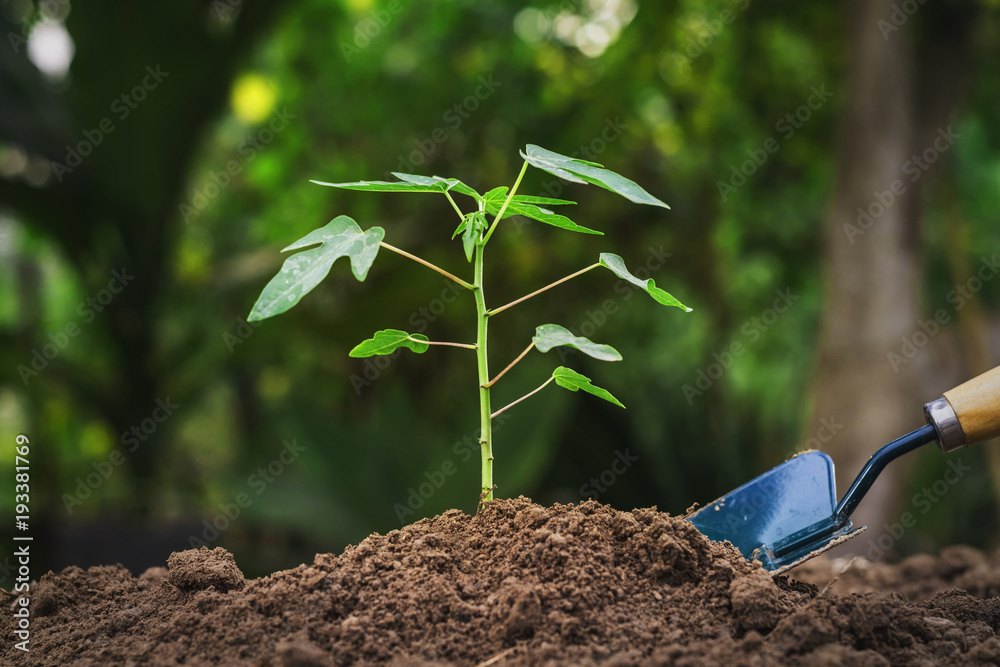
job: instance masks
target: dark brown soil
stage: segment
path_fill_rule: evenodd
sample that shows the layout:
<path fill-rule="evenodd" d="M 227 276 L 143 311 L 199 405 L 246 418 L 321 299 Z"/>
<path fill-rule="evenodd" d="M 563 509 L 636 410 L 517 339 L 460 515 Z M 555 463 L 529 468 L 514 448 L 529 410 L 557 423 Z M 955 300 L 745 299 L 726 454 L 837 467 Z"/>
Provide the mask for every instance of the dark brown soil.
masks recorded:
<path fill-rule="evenodd" d="M 31 652 L 14 650 L 10 613 L 0 618 L 0 663 L 16 665 L 331 665 L 391 662 L 397 664 L 512 664 L 845 665 L 1000 664 L 1000 597 L 1000 560 L 966 548 L 949 549 L 941 558 L 917 557 L 896 566 L 851 567 L 830 585 L 836 563 L 819 561 L 795 573 L 820 587 L 784 577 L 773 578 L 726 545 L 710 543 L 687 522 L 649 509 L 621 512 L 594 502 L 543 508 L 521 498 L 493 502 L 473 518 L 455 510 L 384 535 L 373 535 L 339 555 L 319 554 L 313 563 L 247 582 L 229 553 L 220 548 L 174 553 L 166 565 L 135 577 L 122 567 L 71 568 L 45 576 L 32 590 Z"/>

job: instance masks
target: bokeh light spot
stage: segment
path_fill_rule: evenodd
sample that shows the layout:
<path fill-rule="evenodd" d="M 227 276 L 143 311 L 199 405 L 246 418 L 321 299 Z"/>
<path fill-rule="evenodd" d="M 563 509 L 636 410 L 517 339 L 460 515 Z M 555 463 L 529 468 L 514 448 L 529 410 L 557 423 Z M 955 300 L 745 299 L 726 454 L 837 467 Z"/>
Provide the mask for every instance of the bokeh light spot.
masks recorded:
<path fill-rule="evenodd" d="M 277 87 L 271 79 L 258 74 L 246 74 L 237 79 L 233 86 L 231 94 L 231 106 L 238 119 L 245 124 L 252 125 L 260 123 L 267 118 L 274 108 L 277 98 Z"/>
<path fill-rule="evenodd" d="M 75 52 L 75 46 L 73 41 L 62 22 L 46 19 L 39 22 L 32 30 L 28 38 L 27 48 L 28 56 L 38 69 L 50 78 L 56 80 L 62 80 L 67 74 Z"/>

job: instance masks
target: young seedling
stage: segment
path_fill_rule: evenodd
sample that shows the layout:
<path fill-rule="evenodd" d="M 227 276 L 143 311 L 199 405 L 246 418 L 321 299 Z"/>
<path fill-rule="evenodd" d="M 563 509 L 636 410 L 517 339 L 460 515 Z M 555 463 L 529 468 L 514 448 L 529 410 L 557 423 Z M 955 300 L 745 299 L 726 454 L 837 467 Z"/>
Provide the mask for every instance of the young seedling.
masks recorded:
<path fill-rule="evenodd" d="M 476 343 L 431 341 L 425 336 L 394 329 L 381 330 L 349 352 L 351 357 L 386 355 L 404 347 L 421 354 L 433 345 L 463 348 L 475 352 L 478 372 L 482 488 L 479 502 L 492 501 L 494 488 L 491 420 L 553 382 L 570 391 L 582 390 L 624 408 L 614 396 L 574 370 L 559 366 L 540 387 L 494 412 L 491 402 L 491 388 L 533 348 L 544 353 L 558 346 L 567 346 L 602 361 L 619 361 L 623 357 L 612 347 L 583 338 L 556 324 L 540 324 L 527 348 L 495 377 L 490 377 L 488 359 L 488 326 L 491 319 L 507 309 L 595 268 L 603 267 L 649 294 L 657 303 L 690 311 L 680 301 L 656 286 L 652 279 L 641 280 L 629 272 L 621 256 L 601 252 L 596 263 L 499 307 L 488 308 L 483 283 L 485 249 L 502 220 L 518 214 L 568 231 L 602 235 L 544 207 L 575 204 L 566 200 L 515 194 L 529 165 L 574 183 L 599 185 L 636 203 L 670 208 L 634 182 L 597 164 L 567 157 L 530 144 L 521 154 L 525 161 L 512 187 L 497 187 L 482 195 L 457 179 L 393 173 L 398 181 L 363 181 L 344 183 L 311 182 L 341 189 L 383 192 L 412 192 L 444 194 L 461 221 L 451 238 L 460 236 L 465 255 L 474 268 L 470 282 L 384 241 L 385 229 L 376 226 L 364 231 L 351 218 L 343 214 L 284 249 L 302 251 L 287 258 L 278 274 L 266 286 L 249 314 L 249 321 L 261 320 L 287 311 L 327 276 L 335 260 L 348 256 L 355 278 L 364 281 L 380 248 L 395 252 L 438 272 L 474 294 L 477 328 Z M 471 198 L 476 210 L 463 211 L 452 196 L 456 194 Z"/>

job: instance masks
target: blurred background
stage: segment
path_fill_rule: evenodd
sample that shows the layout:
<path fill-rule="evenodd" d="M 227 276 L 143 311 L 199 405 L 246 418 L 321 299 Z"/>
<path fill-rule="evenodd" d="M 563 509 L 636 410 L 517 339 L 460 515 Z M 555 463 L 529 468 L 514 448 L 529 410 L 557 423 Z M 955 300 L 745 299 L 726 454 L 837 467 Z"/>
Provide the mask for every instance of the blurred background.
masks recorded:
<path fill-rule="evenodd" d="M 994 0 L 803 2 L 586 0 L 485 2 L 183 0 L 155 4 L 5 0 L 0 3 L 0 437 L 0 510 L 13 516 L 14 440 L 19 433 L 31 438 L 31 531 L 35 538 L 34 576 L 66 566 L 121 562 L 136 570 L 163 564 L 171 551 L 204 544 L 228 548 L 248 575 L 263 575 L 453 507 L 475 512 L 479 485 L 475 367 L 462 349 L 355 361 L 348 350 L 377 330 L 392 327 L 459 342 L 474 339 L 473 301 L 435 273 L 385 251 L 361 284 L 341 259 L 325 282 L 286 315 L 248 326 L 244 317 L 283 259 L 280 249 L 340 214 L 386 228 L 386 241 L 468 277 L 450 204 L 438 195 L 351 193 L 308 183 L 388 178 L 391 171 L 458 177 L 481 192 L 514 181 L 527 143 L 598 162 L 633 179 L 673 208 L 652 209 L 530 169 L 519 191 L 579 201 L 567 215 L 605 237 L 572 234 L 518 218 L 502 224 L 488 253 L 487 298 L 497 306 L 577 270 L 609 250 L 694 309 L 665 309 L 603 272 L 592 272 L 498 316 L 491 326 L 491 367 L 499 371 L 525 347 L 537 324 L 553 322 L 621 350 L 624 361 L 605 365 L 579 355 L 531 354 L 496 387 L 494 402 L 503 405 L 538 385 L 557 364 L 572 366 L 615 394 L 629 409 L 551 387 L 505 414 L 495 433 L 497 495 L 526 495 L 543 504 L 593 498 L 621 509 L 653 505 L 675 514 L 714 498 L 805 448 L 823 449 L 835 458 L 841 492 L 876 448 L 922 424 L 922 404 L 995 364 L 1000 347 L 1000 124 L 1000 2 Z M 945 456 L 930 447 L 892 465 L 855 516 L 871 530 L 844 549 L 887 559 L 958 542 L 993 547 L 1000 517 L 1000 447 L 991 444 Z M 12 548 L 0 553 L 0 583 L 10 584 Z M 914 525 L 895 529 L 907 511 Z"/>

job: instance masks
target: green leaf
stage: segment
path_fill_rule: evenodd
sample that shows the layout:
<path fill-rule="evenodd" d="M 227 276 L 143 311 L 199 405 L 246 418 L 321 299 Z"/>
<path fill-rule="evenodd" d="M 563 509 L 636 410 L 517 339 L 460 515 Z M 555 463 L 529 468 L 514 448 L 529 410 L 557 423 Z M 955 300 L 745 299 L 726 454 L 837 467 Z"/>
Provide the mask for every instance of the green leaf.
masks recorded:
<path fill-rule="evenodd" d="M 599 164 L 569 157 L 553 152 L 535 145 L 529 144 L 521 155 L 529 164 L 569 181 L 579 183 L 590 183 L 616 193 L 636 203 L 658 206 L 669 209 L 668 205 L 651 195 L 636 183 L 612 171 L 605 169 Z"/>
<path fill-rule="evenodd" d="M 497 211 L 502 206 L 503 202 L 506 198 L 509 188 L 505 186 L 500 186 L 489 191 L 483 195 L 483 203 L 488 206 L 493 206 Z"/>
<path fill-rule="evenodd" d="M 401 181 L 363 181 L 339 183 L 333 183 L 310 180 L 315 184 L 349 190 L 381 192 L 422 192 L 443 193 L 451 190 L 480 199 L 479 195 L 471 188 L 456 179 L 447 179 L 439 177 L 430 177 L 392 172 Z"/>
<path fill-rule="evenodd" d="M 451 190 L 474 197 L 478 200 L 480 197 L 477 192 L 457 179 L 453 178 L 446 178 L 435 176 L 429 177 L 396 172 L 392 172 L 392 175 L 400 179 L 414 184 L 440 187 L 444 186 L 442 192 Z"/>
<path fill-rule="evenodd" d="M 511 205 L 516 204 L 555 205 L 573 205 L 577 202 L 538 196 L 526 195 L 515 195 L 511 201 Z M 489 206 L 494 206 L 498 211 L 507 195 L 509 188 L 504 186 L 492 189 L 483 196 L 483 203 Z"/>
<path fill-rule="evenodd" d="M 266 286 L 251 311 L 247 321 L 262 320 L 284 312 L 290 309 L 327 276 L 334 262 L 341 257 L 349 257 L 354 275 L 360 281 L 364 281 L 379 249 L 379 245 L 385 235 L 382 227 L 375 227 L 363 232 L 354 220 L 342 214 L 320 229 L 315 230 L 281 251 L 298 250 L 319 244 L 318 246 L 292 256 L 285 260 L 279 272 Z"/>
<path fill-rule="evenodd" d="M 591 229 L 578 224 L 567 217 L 553 212 L 535 205 L 517 202 L 513 202 L 508 206 L 508 211 L 569 231 L 588 234 L 599 235 L 603 235 L 603 232 Z"/>
<path fill-rule="evenodd" d="M 577 224 L 566 217 L 535 205 L 521 201 L 515 195 L 505 212 L 504 219 L 513 215 L 521 215 L 566 230 L 581 233 L 603 235 L 603 233 Z M 484 204 L 487 212 L 494 216 L 498 214 L 503 202 L 505 195 L 499 198 L 489 198 L 489 192 L 484 198 Z"/>
<path fill-rule="evenodd" d="M 536 347 L 540 352 L 545 353 L 557 346 L 565 346 L 574 348 L 596 359 L 606 361 L 620 361 L 622 357 L 618 351 L 609 345 L 595 343 L 585 337 L 578 337 L 564 327 L 553 324 L 545 324 L 537 327 L 533 341 Z"/>
<path fill-rule="evenodd" d="M 641 280 L 634 276 L 627 268 L 624 261 L 620 256 L 610 253 L 601 253 L 599 257 L 599 263 L 610 270 L 619 277 L 644 290 L 655 300 L 664 305 L 678 307 L 690 313 L 692 309 L 687 307 L 674 297 L 665 291 L 655 286 L 653 279 Z"/>
<path fill-rule="evenodd" d="M 541 205 L 575 205 L 577 202 L 566 200 L 538 196 L 522 195 L 515 195 L 512 200 L 512 202 Z"/>
<path fill-rule="evenodd" d="M 460 227 L 464 233 L 462 237 L 463 248 L 469 262 L 473 262 L 473 255 L 476 244 L 482 237 L 482 233 L 486 226 L 486 221 L 484 213 L 480 211 L 470 213 L 466 214 L 464 221 Z"/>
<path fill-rule="evenodd" d="M 322 182 L 315 180 L 311 180 L 310 182 L 320 185 L 350 190 L 380 192 L 430 192 L 439 193 L 445 191 L 436 185 L 421 185 L 405 182 L 373 181 L 364 181 L 337 183 Z"/>
<path fill-rule="evenodd" d="M 582 390 L 624 408 L 625 406 L 607 391 L 604 389 L 594 386 L 588 378 L 571 369 L 564 367 L 558 367 L 553 372 L 552 376 L 558 385 L 572 391 Z"/>
<path fill-rule="evenodd" d="M 421 334 L 409 334 L 401 330 L 387 329 L 375 333 L 373 337 L 364 341 L 356 346 L 350 351 L 349 356 L 355 358 L 361 358 L 389 354 L 402 347 L 408 348 L 417 353 L 424 353 L 430 346 L 416 341 L 428 341 L 427 337 Z"/>

